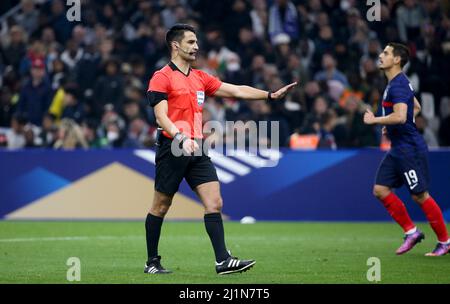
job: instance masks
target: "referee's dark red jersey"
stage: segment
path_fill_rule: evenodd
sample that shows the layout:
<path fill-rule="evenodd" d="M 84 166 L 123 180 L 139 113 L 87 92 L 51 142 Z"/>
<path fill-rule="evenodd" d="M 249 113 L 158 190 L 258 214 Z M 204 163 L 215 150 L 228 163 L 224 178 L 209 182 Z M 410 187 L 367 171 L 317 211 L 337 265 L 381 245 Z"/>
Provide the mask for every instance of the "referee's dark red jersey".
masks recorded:
<path fill-rule="evenodd" d="M 187 136 L 198 139 L 203 138 L 202 129 L 202 115 L 203 105 L 206 96 L 212 96 L 220 87 L 222 83 L 220 80 L 200 70 L 190 68 L 187 74 L 184 74 L 173 62 L 169 62 L 166 66 L 155 72 L 150 80 L 147 92 L 149 103 L 153 107 L 163 100 L 167 100 L 168 104 L 168 117 L 177 127 L 182 132 Z M 171 137 L 163 130 L 163 135 L 169 138 Z"/>

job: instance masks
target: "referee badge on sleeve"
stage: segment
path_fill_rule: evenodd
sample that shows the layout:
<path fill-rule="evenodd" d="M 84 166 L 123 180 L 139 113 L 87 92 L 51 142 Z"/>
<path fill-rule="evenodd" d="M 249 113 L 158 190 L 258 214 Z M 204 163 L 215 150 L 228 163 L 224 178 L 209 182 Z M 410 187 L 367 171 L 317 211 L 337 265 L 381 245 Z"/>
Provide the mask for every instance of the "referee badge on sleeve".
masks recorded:
<path fill-rule="evenodd" d="M 203 91 L 198 91 L 196 92 L 197 96 L 197 102 L 199 106 L 203 106 L 202 105 L 204 102 L 205 96 L 205 92 Z"/>

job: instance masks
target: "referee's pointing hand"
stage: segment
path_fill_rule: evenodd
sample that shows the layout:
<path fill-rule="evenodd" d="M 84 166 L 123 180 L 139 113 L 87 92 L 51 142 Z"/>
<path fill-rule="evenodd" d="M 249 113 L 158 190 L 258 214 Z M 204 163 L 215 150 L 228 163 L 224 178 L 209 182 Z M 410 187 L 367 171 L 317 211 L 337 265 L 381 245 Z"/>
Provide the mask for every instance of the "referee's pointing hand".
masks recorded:
<path fill-rule="evenodd" d="M 280 99 L 284 97 L 289 91 L 293 89 L 293 87 L 297 85 L 297 82 L 295 82 L 288 85 L 287 85 L 275 92 L 271 93 L 271 98 L 274 99 Z"/>

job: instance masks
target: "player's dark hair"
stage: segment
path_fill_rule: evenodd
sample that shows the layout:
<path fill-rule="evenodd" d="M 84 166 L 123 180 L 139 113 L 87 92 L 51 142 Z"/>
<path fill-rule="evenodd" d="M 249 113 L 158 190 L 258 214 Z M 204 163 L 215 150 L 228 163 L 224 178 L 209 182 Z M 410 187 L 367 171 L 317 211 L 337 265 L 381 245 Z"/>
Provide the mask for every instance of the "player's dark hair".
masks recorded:
<path fill-rule="evenodd" d="M 400 64 L 402 68 L 407 64 L 409 60 L 410 54 L 409 48 L 405 45 L 398 43 L 391 42 L 387 44 L 387 45 L 393 48 L 393 54 L 396 58 L 397 56 L 401 57 L 401 61 Z"/>
<path fill-rule="evenodd" d="M 188 24 L 179 24 L 181 23 L 173 25 L 167 32 L 166 35 L 166 43 L 170 51 L 171 51 L 171 43 L 174 41 L 181 42 L 184 36 L 184 33 L 187 31 L 194 32 L 192 33 L 196 34 L 194 27 Z"/>

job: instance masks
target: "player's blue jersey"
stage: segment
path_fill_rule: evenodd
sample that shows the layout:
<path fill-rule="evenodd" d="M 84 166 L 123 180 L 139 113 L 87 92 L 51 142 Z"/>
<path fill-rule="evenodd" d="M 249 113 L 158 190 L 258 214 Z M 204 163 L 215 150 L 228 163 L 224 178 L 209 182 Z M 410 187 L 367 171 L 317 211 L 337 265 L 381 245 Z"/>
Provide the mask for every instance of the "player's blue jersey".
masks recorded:
<path fill-rule="evenodd" d="M 391 140 L 391 153 L 396 155 L 413 154 L 427 151 L 427 146 L 421 134 L 419 133 L 415 124 L 414 113 L 414 91 L 407 77 L 404 73 L 398 73 L 388 84 L 384 92 L 382 103 L 383 115 L 386 116 L 392 113 L 394 105 L 398 103 L 403 103 L 407 104 L 407 118 L 405 124 L 386 125 L 388 138 Z"/>

